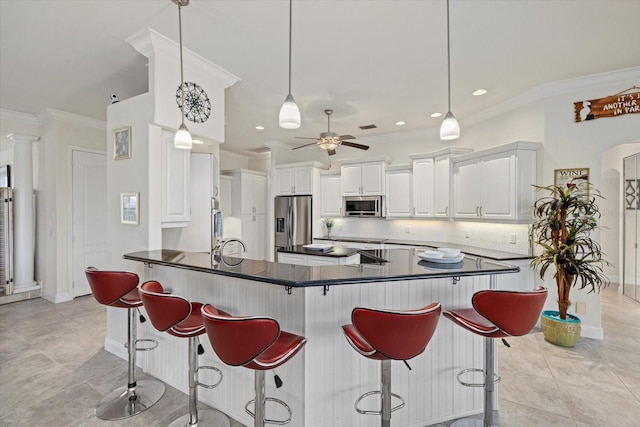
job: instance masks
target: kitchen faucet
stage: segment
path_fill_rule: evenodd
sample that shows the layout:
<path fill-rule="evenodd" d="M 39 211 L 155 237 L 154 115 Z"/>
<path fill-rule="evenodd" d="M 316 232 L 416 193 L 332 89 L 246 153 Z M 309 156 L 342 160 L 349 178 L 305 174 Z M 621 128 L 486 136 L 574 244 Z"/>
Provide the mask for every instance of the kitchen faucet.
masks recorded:
<path fill-rule="evenodd" d="M 211 238 L 211 262 L 212 266 L 217 266 L 221 261 L 228 265 L 237 265 L 243 261 L 236 264 L 230 264 L 225 261 L 223 255 L 226 244 L 233 242 L 237 242 L 243 247 L 243 253 L 247 253 L 247 248 L 245 243 L 241 239 L 233 238 L 225 240 L 223 238 L 223 211 L 220 209 L 218 200 L 212 197 L 211 202 L 211 227 L 212 231 Z"/>

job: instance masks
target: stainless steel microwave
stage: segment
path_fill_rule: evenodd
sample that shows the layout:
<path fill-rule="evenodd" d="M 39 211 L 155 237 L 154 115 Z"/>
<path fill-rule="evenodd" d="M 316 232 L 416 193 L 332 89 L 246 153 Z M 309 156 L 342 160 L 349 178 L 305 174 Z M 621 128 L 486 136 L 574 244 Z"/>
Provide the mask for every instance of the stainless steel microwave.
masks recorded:
<path fill-rule="evenodd" d="M 344 197 L 343 206 L 344 216 L 351 217 L 383 217 L 383 200 L 382 196 L 348 196 Z"/>

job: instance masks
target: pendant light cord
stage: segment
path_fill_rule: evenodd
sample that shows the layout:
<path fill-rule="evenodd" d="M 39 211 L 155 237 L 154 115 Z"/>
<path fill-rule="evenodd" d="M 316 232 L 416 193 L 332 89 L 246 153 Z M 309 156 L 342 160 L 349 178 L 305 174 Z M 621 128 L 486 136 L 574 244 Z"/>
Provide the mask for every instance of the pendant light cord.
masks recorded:
<path fill-rule="evenodd" d="M 288 94 L 291 95 L 291 84 L 292 62 L 292 0 L 289 1 L 290 4 L 289 17 L 289 77 L 288 90 Z"/>
<path fill-rule="evenodd" d="M 452 111 L 451 110 L 451 88 L 450 67 L 450 44 L 449 21 L 449 0 L 447 0 L 447 54 L 448 86 L 448 112 Z"/>
<path fill-rule="evenodd" d="M 181 9 L 182 5 L 178 4 L 179 16 L 179 33 L 180 55 L 180 72 L 181 84 L 180 88 L 181 92 L 181 115 L 182 125 L 184 125 L 184 115 L 185 117 L 184 110 L 184 86 L 183 63 L 183 58 L 182 35 L 182 30 Z"/>

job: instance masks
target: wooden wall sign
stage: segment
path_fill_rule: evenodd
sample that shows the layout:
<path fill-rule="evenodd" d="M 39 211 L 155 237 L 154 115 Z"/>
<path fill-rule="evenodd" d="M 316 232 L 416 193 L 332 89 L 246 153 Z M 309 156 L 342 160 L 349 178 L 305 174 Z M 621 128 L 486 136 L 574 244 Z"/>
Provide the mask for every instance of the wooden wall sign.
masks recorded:
<path fill-rule="evenodd" d="M 634 86 L 633 87 L 614 95 L 599 99 L 587 100 L 574 103 L 575 117 L 575 122 L 581 122 L 606 117 L 614 117 L 629 114 L 640 113 L 640 87 Z"/>

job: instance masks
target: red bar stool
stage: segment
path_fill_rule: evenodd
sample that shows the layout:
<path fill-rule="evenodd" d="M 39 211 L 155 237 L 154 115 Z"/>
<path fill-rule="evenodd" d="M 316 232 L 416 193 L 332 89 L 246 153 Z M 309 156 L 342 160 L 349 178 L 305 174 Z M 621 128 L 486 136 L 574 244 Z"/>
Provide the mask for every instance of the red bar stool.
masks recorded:
<path fill-rule="evenodd" d="M 410 368 L 406 361 L 423 353 L 435 332 L 441 312 L 441 304 L 433 303 L 425 307 L 414 310 L 380 310 L 358 307 L 354 308 L 351 316 L 352 324 L 342 326 L 346 338 L 350 345 L 360 354 L 370 359 L 381 361 L 381 390 L 371 391 L 363 394 L 356 400 L 354 407 L 358 413 L 369 415 L 381 415 L 381 427 L 389 427 L 391 422 L 391 413 L 404 407 L 406 401 L 400 396 L 391 392 L 391 360 L 402 360 Z M 371 395 L 381 395 L 381 411 L 362 410 L 358 406 L 361 400 Z M 391 404 L 391 396 L 396 397 L 401 403 L 392 408 Z"/>
<path fill-rule="evenodd" d="M 143 304 L 154 327 L 158 330 L 176 337 L 189 339 L 189 413 L 173 421 L 168 427 L 179 427 L 200 425 L 204 426 L 229 427 L 230 421 L 226 415 L 216 410 L 198 410 L 198 406 L 197 385 L 210 389 L 217 387 L 222 380 L 222 372 L 217 368 L 210 366 L 198 366 L 197 355 L 205 352 L 199 344 L 197 337 L 205 333 L 200 311 L 202 304 L 197 302 L 191 302 L 182 297 L 165 293 L 161 284 L 156 281 L 147 281 L 140 286 L 140 294 Z M 221 377 L 216 383 L 211 385 L 198 382 L 198 373 L 199 369 L 208 369 L 216 371 Z"/>
<path fill-rule="evenodd" d="M 265 382 L 264 371 L 276 368 L 286 362 L 302 349 L 306 343 L 306 338 L 281 330 L 277 321 L 269 317 L 234 317 L 208 304 L 202 307 L 202 316 L 209 339 L 215 352 L 222 361 L 231 366 L 242 366 L 255 371 L 255 398 L 245 405 L 245 411 L 254 418 L 254 427 L 262 427 L 266 424 L 276 424 L 281 425 L 288 424 L 292 417 L 292 411 L 286 403 L 278 399 L 265 396 Z M 274 420 L 266 419 L 265 406 L 267 401 L 278 403 L 288 411 L 289 417 L 284 420 Z M 276 387 L 280 387 L 283 383 L 276 375 Z M 255 402 L 255 412 L 250 411 L 249 406 Z"/>
<path fill-rule="evenodd" d="M 142 305 L 137 288 L 140 279 L 135 273 L 115 271 L 101 271 L 93 267 L 89 267 L 84 271 L 94 297 L 98 303 L 112 307 L 128 309 L 128 334 L 126 347 L 128 351 L 128 384 L 114 390 L 101 400 L 95 409 L 96 418 L 107 420 L 116 420 L 130 417 L 147 409 L 160 400 L 164 393 L 165 387 L 164 383 L 155 379 L 136 380 L 135 370 L 136 366 L 136 351 L 148 351 L 157 347 L 157 341 L 146 339 L 136 339 L 137 327 L 135 315 L 136 309 Z M 142 342 L 155 343 L 155 345 L 147 347 L 138 347 L 137 344 Z M 143 323 L 146 319 L 141 314 L 140 319 Z"/>
<path fill-rule="evenodd" d="M 493 338 L 502 338 L 504 343 L 508 346 L 505 337 L 527 335 L 533 328 L 540 315 L 547 297 L 547 289 L 539 287 L 529 292 L 521 292 L 498 290 L 485 290 L 475 293 L 472 298 L 473 308 L 468 308 L 446 311 L 442 314 L 458 325 L 471 332 L 484 337 L 484 369 L 475 368 L 465 369 L 458 373 L 457 379 L 460 384 L 469 387 L 484 387 L 484 421 L 472 418 L 461 419 L 453 423 L 450 427 L 496 426 L 494 419 L 495 408 L 494 403 L 495 384 L 500 381 L 500 377 L 494 373 L 495 348 Z M 484 383 L 470 383 L 462 381 L 459 377 L 468 372 L 482 372 L 484 376 Z"/>

